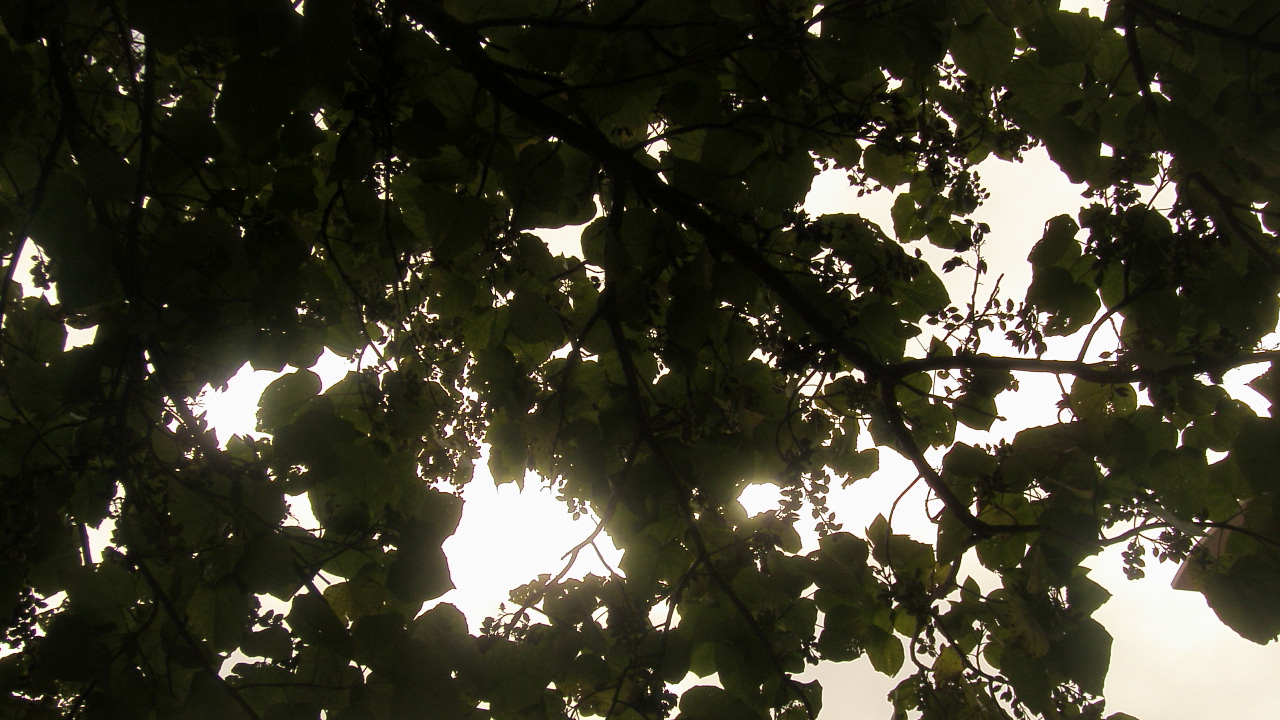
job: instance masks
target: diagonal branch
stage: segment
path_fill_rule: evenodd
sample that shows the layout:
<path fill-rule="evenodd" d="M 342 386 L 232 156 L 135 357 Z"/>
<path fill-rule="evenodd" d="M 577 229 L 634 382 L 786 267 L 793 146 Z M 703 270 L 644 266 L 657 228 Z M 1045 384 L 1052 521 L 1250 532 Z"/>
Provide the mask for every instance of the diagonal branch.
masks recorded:
<path fill-rule="evenodd" d="M 974 541 L 998 534 L 1038 531 L 1041 527 L 1015 524 L 1005 525 L 994 525 L 984 522 L 973 515 L 968 505 L 954 493 L 927 459 L 903 419 L 894 394 L 896 383 L 887 380 L 880 383 L 884 417 L 900 449 L 914 465 L 919 476 L 944 505 L 974 536 Z"/>
<path fill-rule="evenodd" d="M 1270 350 L 1253 353 L 1175 365 L 1159 370 L 1125 366 L 1120 364 L 1107 362 L 1090 363 L 1078 361 L 993 356 L 963 353 L 947 357 L 932 357 L 908 360 L 888 366 L 886 373 L 893 377 L 904 377 L 913 373 L 941 370 L 1002 370 L 1074 376 L 1087 381 L 1104 384 L 1158 381 L 1175 377 L 1205 374 L 1218 375 L 1232 369 L 1247 365 L 1280 360 L 1280 351 Z"/>

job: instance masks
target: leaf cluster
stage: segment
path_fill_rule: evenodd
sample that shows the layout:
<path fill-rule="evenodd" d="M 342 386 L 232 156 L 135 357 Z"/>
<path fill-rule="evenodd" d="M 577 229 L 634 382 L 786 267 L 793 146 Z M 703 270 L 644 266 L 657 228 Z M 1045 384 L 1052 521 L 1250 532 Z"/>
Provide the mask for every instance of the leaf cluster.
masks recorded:
<path fill-rule="evenodd" d="M 795 679 L 812 664 L 863 658 L 888 676 L 915 668 L 890 696 L 897 717 L 1100 718 L 1112 636 L 1090 616 L 1108 599 L 1080 562 L 1118 542 L 1135 577 L 1150 553 L 1178 562 L 1226 624 L 1257 643 L 1280 635 L 1280 426 L 1223 389 L 1225 371 L 1277 360 L 1263 344 L 1278 322 L 1280 208 L 1280 28 L 1265 0 L 1114 2 L 1101 20 L 1039 1 L 551 0 L 71 0 L 0 3 L 0 364 L 0 616 L 7 618 L 0 717 L 179 718 L 816 718 L 822 687 Z M 431 602 L 453 587 L 444 553 L 482 446 L 495 481 L 552 486 L 573 512 L 593 516 L 605 532 L 624 553 L 611 577 L 539 576 L 476 635 L 452 605 Z M 989 228 L 970 217 L 987 195 L 974 168 L 988 157 L 1011 161 L 1038 144 L 1091 199 L 1078 216 L 1047 218 L 1025 297 L 956 304 L 940 276 L 964 267 L 981 277 Z M 883 449 L 907 457 L 928 489 L 937 538 L 909 538 L 882 516 L 860 535 L 844 531 L 825 503 L 831 483 L 869 482 Z M 260 398 L 258 439 L 216 436 L 198 402 L 246 364 L 283 373 Z M 800 208 L 817 173 L 842 170 L 860 193 L 895 192 L 891 229 L 855 213 L 810 217 Z M 1063 377 L 1060 422 L 1002 438 L 992 432 L 1026 372 Z M 750 517 L 737 499 L 748 483 L 779 486 L 779 507 Z M 311 369 L 326 350 L 361 365 L 328 389 Z M 580 225 L 580 249 L 552 251 L 545 231 Z M 1078 358 L 1047 356 L 1056 336 L 1078 339 Z M 822 539 L 806 552 L 796 528 L 811 514 Z M 961 568 L 976 561 L 999 580 L 985 590 Z M 1252 384 L 1273 403 L 1280 394 L 1273 368 Z M 978 353 L 1002 330 L 1014 353 Z M 691 673 L 706 683 L 675 694 Z"/>

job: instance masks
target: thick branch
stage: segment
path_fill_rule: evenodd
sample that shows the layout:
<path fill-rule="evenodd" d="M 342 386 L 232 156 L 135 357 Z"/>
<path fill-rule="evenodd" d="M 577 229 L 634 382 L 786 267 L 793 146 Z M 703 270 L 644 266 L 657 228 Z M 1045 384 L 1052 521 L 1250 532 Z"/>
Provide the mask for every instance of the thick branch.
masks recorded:
<path fill-rule="evenodd" d="M 1015 525 L 992 525 L 976 518 L 965 503 L 954 493 L 924 456 L 901 415 L 894 393 L 895 383 L 891 381 L 881 382 L 881 395 L 885 421 L 894 435 L 900 449 L 914 465 L 919 475 L 950 512 L 978 539 L 989 537 L 997 534 L 1036 531 L 1042 529 L 1037 526 Z"/>
<path fill-rule="evenodd" d="M 991 356 L 965 353 L 947 357 L 933 357 L 908 360 L 888 366 L 887 373 L 895 377 L 903 377 L 912 373 L 942 370 L 1001 370 L 1069 375 L 1091 382 L 1112 384 L 1117 383 L 1148 382 L 1182 376 L 1193 376 L 1207 373 L 1216 375 L 1244 365 L 1280 360 L 1280 351 L 1272 350 L 1204 361 L 1175 365 L 1159 370 L 1129 367 L 1107 362 L 1091 363 L 1077 361 Z"/>

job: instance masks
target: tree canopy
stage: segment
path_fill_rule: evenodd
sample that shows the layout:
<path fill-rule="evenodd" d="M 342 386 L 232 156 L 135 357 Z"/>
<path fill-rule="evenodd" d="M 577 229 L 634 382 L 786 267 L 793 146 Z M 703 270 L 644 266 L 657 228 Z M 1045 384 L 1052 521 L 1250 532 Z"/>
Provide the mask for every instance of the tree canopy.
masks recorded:
<path fill-rule="evenodd" d="M 1273 402 L 1280 390 L 1265 339 L 1276 327 L 1280 282 L 1280 17 L 1272 0 L 1114 0 L 1101 19 L 1035 0 L 0 0 L 0 249 L 5 254 L 0 389 L 0 612 L 10 653 L 0 658 L 1 718 L 679 718 L 687 720 L 818 717 L 822 688 L 794 678 L 812 664 L 866 658 L 882 673 L 917 668 L 890 696 L 896 718 L 1100 718 L 1112 636 L 1091 616 L 1108 597 L 1080 563 L 1121 543 L 1133 576 L 1151 554 L 1178 563 L 1227 626 L 1261 644 L 1280 634 L 1280 421 L 1257 413 L 1221 386 L 1224 372 L 1253 367 L 1253 388 Z M 624 553 L 616 573 L 576 579 L 550 573 L 512 591 L 512 604 L 475 636 L 456 607 L 432 601 L 452 586 L 442 546 L 464 512 L 459 495 L 484 447 L 495 480 L 552 486 L 571 512 L 592 517 Z M 1078 216 L 1046 217 L 1026 296 L 1006 297 L 987 276 L 985 258 L 1006 252 L 971 215 L 988 195 L 974 167 L 989 156 L 1012 162 L 1038 144 L 1090 198 Z M 905 456 L 928 489 L 936 539 L 897 534 L 884 515 L 864 531 L 846 531 L 825 504 L 831 486 L 867 481 L 884 452 Z M 261 396 L 258 438 L 216 438 L 197 401 L 246 365 L 284 372 Z M 1062 379 L 1059 423 L 968 443 L 1017 402 L 1018 377 L 1048 372 Z M 822 170 L 842 171 L 859 191 L 894 193 L 891 228 L 856 213 L 811 217 L 800 206 Z M 311 367 L 326 349 L 363 364 L 325 391 Z M 736 498 L 747 483 L 779 486 L 778 508 L 749 517 Z M 581 252 L 556 256 L 539 234 L 580 224 Z M 952 298 L 941 275 L 972 274 L 974 293 Z M 1053 337 L 1076 338 L 1079 357 L 1054 356 Z M 817 521 L 820 546 L 803 548 L 796 528 Z M 94 329 L 93 342 L 71 347 L 68 329 Z"/>

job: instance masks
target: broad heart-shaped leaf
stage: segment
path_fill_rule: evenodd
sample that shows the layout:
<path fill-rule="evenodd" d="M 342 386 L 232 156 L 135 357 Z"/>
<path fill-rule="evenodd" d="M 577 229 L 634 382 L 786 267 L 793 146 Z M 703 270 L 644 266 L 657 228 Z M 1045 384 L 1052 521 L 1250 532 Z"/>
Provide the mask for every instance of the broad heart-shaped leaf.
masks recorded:
<path fill-rule="evenodd" d="M 293 373 L 285 375 L 272 382 L 262 393 L 257 414 L 258 428 L 263 431 L 272 432 L 297 418 L 306 408 L 311 400 L 319 394 L 322 384 L 320 377 L 310 370 L 300 370 Z"/>
<path fill-rule="evenodd" d="M 846 487 L 861 479 L 869 477 L 880 468 L 879 448 L 869 448 L 864 450 L 855 452 L 845 452 L 835 458 L 831 465 L 832 469 L 844 478 L 842 482 L 842 487 Z"/>
<path fill-rule="evenodd" d="M 992 83 L 1001 81 L 1014 57 L 1016 38 L 1015 30 L 1001 22 L 991 13 L 983 13 L 972 23 L 957 27 L 952 34 L 950 51 L 957 64 L 972 76 Z"/>
<path fill-rule="evenodd" d="M 1275 600 L 1280 594 L 1280 554 L 1268 547 L 1257 554 L 1237 559 L 1225 573 L 1217 572 L 1206 573 L 1202 580 L 1201 589 L 1206 599 L 1220 619 L 1243 637 L 1259 644 L 1266 644 L 1280 636 L 1280 607 Z"/>
<path fill-rule="evenodd" d="M 271 141 L 309 85 L 306 68 L 299 62 L 300 58 L 279 54 L 272 58 L 252 57 L 243 58 L 229 66 L 217 106 L 217 121 L 229 129 L 231 135 L 246 152 L 262 152 L 262 144 Z"/>
<path fill-rule="evenodd" d="M 845 662 L 855 660 L 863 654 L 861 642 L 866 629 L 866 619 L 858 609 L 852 606 L 843 604 L 832 608 L 824 614 L 822 621 L 823 628 L 815 646 L 823 659 L 838 662 Z"/>
<path fill-rule="evenodd" d="M 934 566 L 934 551 L 932 546 L 915 540 L 904 534 L 893 534 L 887 521 L 883 515 L 879 515 L 867 529 L 867 536 L 873 546 L 873 556 L 878 562 L 891 566 L 897 572 L 908 576 L 930 569 Z"/>
<path fill-rule="evenodd" d="M 676 716 L 676 720 L 763 720 L 765 716 L 749 707 L 740 700 L 721 688 L 710 686 L 696 686 L 686 691 L 681 697 L 680 706 L 680 713 Z"/>
<path fill-rule="evenodd" d="M 544 344 L 552 348 L 558 348 L 564 339 L 563 323 L 560 317 L 551 307 L 545 298 L 538 295 L 531 289 L 518 292 L 510 305 L 510 319 L 512 331 L 519 339 L 532 344 Z"/>
<path fill-rule="evenodd" d="M 866 654 L 875 670 L 883 674 L 891 677 L 897 674 L 905 661 L 905 653 L 902 640 L 893 633 L 871 625 L 867 631 L 863 644 Z"/>
<path fill-rule="evenodd" d="M 1273 494 L 1280 490 L 1280 420 L 1273 418 L 1251 418 L 1243 424 L 1236 440 L 1233 455 L 1245 480 L 1260 494 Z"/>
<path fill-rule="evenodd" d="M 1065 673 L 1084 691 L 1096 695 L 1101 695 L 1110 662 L 1113 637 L 1099 623 L 1092 619 L 1086 619 L 1081 621 L 1054 644 L 1052 654 L 1060 663 Z"/>
<path fill-rule="evenodd" d="M 65 613 L 58 616 L 46 631 L 45 635 L 36 647 L 36 658 L 42 671 L 51 679 L 83 682 L 92 681 L 107 670 L 111 661 L 110 650 L 101 640 L 102 628 L 75 614 Z"/>
<path fill-rule="evenodd" d="M 1081 246 L 1075 238 L 1080 229 L 1076 222 L 1069 215 L 1058 215 L 1046 222 L 1043 236 L 1034 246 L 1027 259 L 1036 269 L 1052 266 L 1068 267 L 1081 255 Z"/>
<path fill-rule="evenodd" d="M 307 645 L 327 648 L 338 653 L 349 653 L 351 649 L 351 639 L 345 625 L 322 596 L 310 592 L 294 597 L 287 619 L 289 625 L 295 635 Z"/>
<path fill-rule="evenodd" d="M 952 407 L 956 420 L 970 428 L 978 430 L 989 430 L 995 421 L 1000 418 L 994 398 L 972 393 L 965 393 L 954 400 Z"/>
<path fill-rule="evenodd" d="M 998 469 L 998 460 L 982 449 L 963 443 L 956 443 L 943 459 L 943 468 L 947 471 L 964 477 L 977 478 L 992 474 Z"/>
<path fill-rule="evenodd" d="M 440 546 L 456 525 L 442 527 L 438 519 L 426 520 L 416 520 L 405 523 L 400 529 L 396 555 L 387 568 L 386 588 L 397 598 L 407 603 L 416 604 L 438 597 L 455 587 L 450 576 L 447 560 Z"/>
<path fill-rule="evenodd" d="M 1051 335 L 1069 335 L 1093 320 L 1102 303 L 1095 289 L 1074 279 L 1070 271 L 1061 267 L 1052 266 L 1035 271 L 1032 283 L 1027 292 L 1027 301 L 1041 311 L 1051 315 L 1045 331 Z"/>
<path fill-rule="evenodd" d="M 238 646 L 248 627 L 251 610 L 256 601 L 231 582 L 200 583 L 193 592 L 186 609 L 188 624 L 194 635 L 207 641 L 210 648 L 217 652 L 225 652 Z"/>
<path fill-rule="evenodd" d="M 484 652 L 484 664 L 489 690 L 487 694 L 492 708 L 499 713 L 512 713 L 520 711 L 541 702 L 544 691 L 556 671 L 548 652 L 550 647 L 498 640 Z"/>
<path fill-rule="evenodd" d="M 1090 579 L 1082 572 L 1069 580 L 1067 586 L 1068 604 L 1071 610 L 1085 616 L 1089 616 L 1111 598 L 1112 594 L 1102 586 Z"/>

